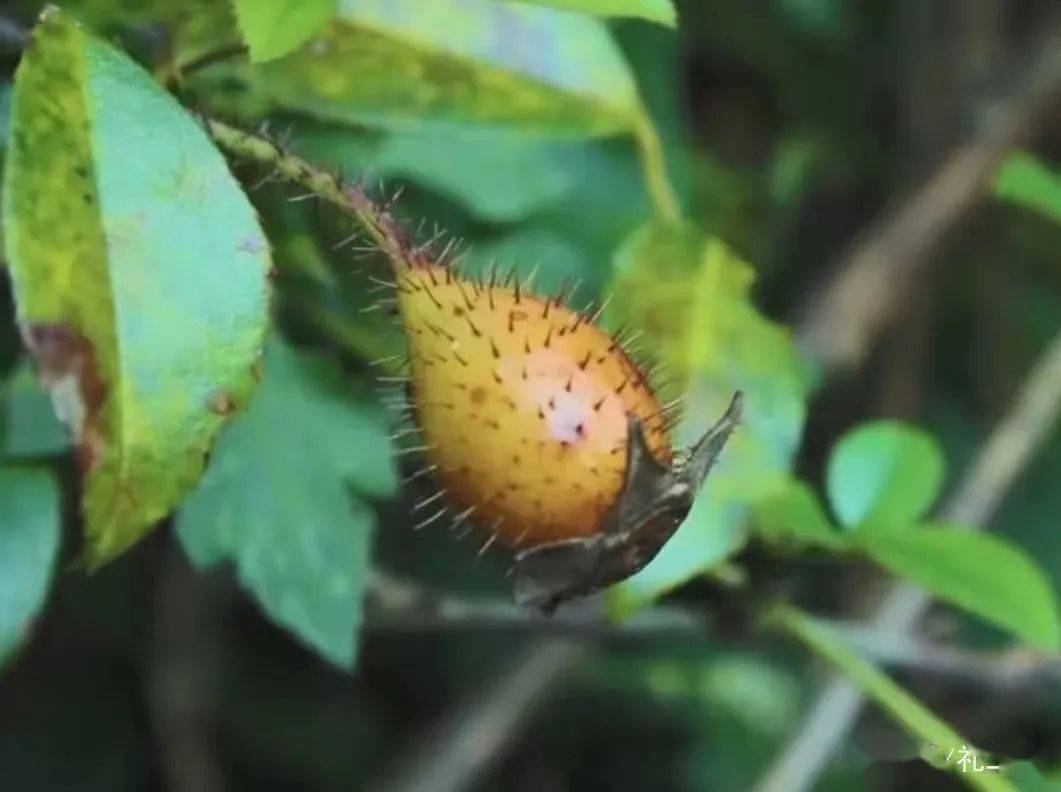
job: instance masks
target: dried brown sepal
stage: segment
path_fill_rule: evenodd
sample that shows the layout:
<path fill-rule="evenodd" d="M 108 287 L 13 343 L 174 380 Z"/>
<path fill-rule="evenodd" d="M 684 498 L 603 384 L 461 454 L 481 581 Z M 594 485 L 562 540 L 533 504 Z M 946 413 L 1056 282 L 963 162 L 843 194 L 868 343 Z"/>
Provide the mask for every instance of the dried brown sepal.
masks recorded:
<path fill-rule="evenodd" d="M 514 570 L 515 597 L 518 602 L 551 614 L 564 601 L 591 594 L 629 577 L 639 571 L 653 559 L 674 533 L 691 508 L 693 500 L 732 433 L 742 419 L 743 395 L 737 391 L 723 416 L 696 444 L 678 454 L 670 468 L 659 464 L 646 446 L 640 420 L 630 417 L 625 484 L 602 533 L 537 546 L 516 556 Z"/>

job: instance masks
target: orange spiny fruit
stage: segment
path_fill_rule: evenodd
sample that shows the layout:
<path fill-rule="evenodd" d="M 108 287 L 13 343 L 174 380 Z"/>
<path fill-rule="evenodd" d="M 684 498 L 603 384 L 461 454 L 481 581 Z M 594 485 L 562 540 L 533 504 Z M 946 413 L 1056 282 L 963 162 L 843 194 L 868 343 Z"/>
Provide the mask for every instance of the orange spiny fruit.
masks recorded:
<path fill-rule="evenodd" d="M 559 299 L 544 299 L 521 291 L 520 286 L 468 280 L 445 264 L 451 245 L 433 258 L 433 240 L 419 245 L 391 215 L 391 204 L 374 202 L 360 186 L 287 154 L 276 142 L 257 140 L 217 123 L 208 122 L 217 139 L 237 140 L 253 157 L 274 163 L 275 170 L 336 203 L 357 221 L 374 248 L 388 258 L 395 276 L 398 308 L 408 341 L 410 404 L 423 437 L 420 447 L 429 463 L 412 477 L 433 472 L 441 490 L 416 505 L 436 510 L 420 523 L 425 527 L 454 507 L 458 521 L 471 520 L 491 531 L 485 549 L 497 538 L 519 549 L 514 558 L 513 583 L 516 600 L 549 613 L 565 601 L 597 591 L 633 574 L 651 561 L 677 529 L 742 415 L 742 398 L 739 391 L 719 421 L 691 446 L 672 452 L 664 414 L 643 373 L 615 339 L 596 326 L 595 321 L 563 305 Z"/>
<path fill-rule="evenodd" d="M 599 533 L 623 487 L 627 461 L 628 418 L 640 418 L 647 447 L 662 466 L 670 464 L 672 453 L 661 408 L 645 376 L 615 340 L 584 315 L 551 298 L 534 297 L 519 286 L 467 280 L 450 268 L 433 263 L 401 269 L 397 276 L 398 308 L 408 337 L 410 368 L 410 399 L 421 432 L 425 455 L 444 494 L 432 500 L 427 522 L 444 512 L 443 496 L 462 518 L 470 519 L 509 545 L 530 547 Z"/>

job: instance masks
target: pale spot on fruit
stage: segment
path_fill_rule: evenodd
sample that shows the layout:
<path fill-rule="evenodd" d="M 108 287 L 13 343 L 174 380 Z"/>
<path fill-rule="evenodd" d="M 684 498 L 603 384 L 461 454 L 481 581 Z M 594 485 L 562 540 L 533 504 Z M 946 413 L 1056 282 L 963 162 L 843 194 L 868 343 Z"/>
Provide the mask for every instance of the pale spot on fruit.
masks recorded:
<path fill-rule="evenodd" d="M 572 444 L 582 440 L 585 435 L 585 429 L 592 412 L 592 407 L 581 394 L 562 392 L 555 397 L 555 407 L 546 412 L 546 422 L 550 437 L 555 440 Z"/>

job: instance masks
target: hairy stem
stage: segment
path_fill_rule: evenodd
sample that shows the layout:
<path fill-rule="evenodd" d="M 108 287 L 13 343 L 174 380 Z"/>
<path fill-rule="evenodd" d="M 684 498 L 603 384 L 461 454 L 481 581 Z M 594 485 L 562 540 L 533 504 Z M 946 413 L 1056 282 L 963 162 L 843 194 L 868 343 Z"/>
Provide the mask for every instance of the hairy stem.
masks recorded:
<path fill-rule="evenodd" d="M 367 237 L 391 261 L 397 272 L 431 263 L 425 246 L 419 246 L 395 220 L 387 207 L 371 199 L 360 185 L 287 152 L 277 143 L 265 137 L 247 132 L 214 119 L 202 118 L 203 124 L 218 146 L 234 156 L 252 161 L 271 169 L 275 173 L 302 187 L 310 194 L 333 204 L 356 220 Z"/>

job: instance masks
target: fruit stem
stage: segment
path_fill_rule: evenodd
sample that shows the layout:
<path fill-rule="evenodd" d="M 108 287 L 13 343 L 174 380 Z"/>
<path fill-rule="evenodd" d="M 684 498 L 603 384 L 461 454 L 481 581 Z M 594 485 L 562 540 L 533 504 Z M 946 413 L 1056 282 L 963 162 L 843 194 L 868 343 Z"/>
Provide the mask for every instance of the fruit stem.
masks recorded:
<path fill-rule="evenodd" d="M 432 263 L 426 254 L 394 219 L 388 207 L 372 200 L 360 185 L 285 151 L 279 144 L 263 136 L 247 132 L 214 119 L 203 117 L 202 123 L 217 145 L 232 154 L 272 168 L 274 172 L 301 186 L 311 194 L 331 203 L 356 219 L 368 237 L 388 258 L 398 272 Z"/>

